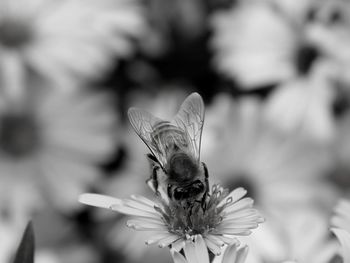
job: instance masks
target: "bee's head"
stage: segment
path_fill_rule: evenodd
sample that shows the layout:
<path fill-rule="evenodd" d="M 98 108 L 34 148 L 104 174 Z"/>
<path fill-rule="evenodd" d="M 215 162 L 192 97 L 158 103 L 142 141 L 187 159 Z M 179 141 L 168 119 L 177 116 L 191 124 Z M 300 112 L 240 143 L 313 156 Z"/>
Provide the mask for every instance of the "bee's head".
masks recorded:
<path fill-rule="evenodd" d="M 168 163 L 169 166 L 168 169 L 169 180 L 174 182 L 181 183 L 191 182 L 198 172 L 198 166 L 197 166 L 195 161 L 190 156 L 185 153 L 181 152 L 172 155 Z"/>
<path fill-rule="evenodd" d="M 184 187 L 177 187 L 174 189 L 173 196 L 175 200 L 182 200 L 195 197 L 204 192 L 205 188 L 204 184 L 200 180 L 196 180 L 188 186 Z"/>

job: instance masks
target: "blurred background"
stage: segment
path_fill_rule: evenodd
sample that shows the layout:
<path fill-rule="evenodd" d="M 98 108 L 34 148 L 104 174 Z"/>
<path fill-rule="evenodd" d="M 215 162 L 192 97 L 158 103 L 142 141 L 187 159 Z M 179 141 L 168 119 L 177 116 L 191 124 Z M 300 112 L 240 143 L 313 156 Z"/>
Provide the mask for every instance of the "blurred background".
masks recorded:
<path fill-rule="evenodd" d="M 28 219 L 33 221 L 36 238 L 36 263 L 51 263 L 172 262 L 168 250 L 144 245 L 147 234 L 125 228 L 126 218 L 118 214 L 81 205 L 77 200 L 80 193 L 94 192 L 123 198 L 135 193 L 153 197 L 145 182 L 151 173 L 145 157 L 148 149 L 131 129 L 125 113 L 130 106 L 141 107 L 164 119 L 171 119 L 186 96 L 195 91 L 201 93 L 206 105 L 206 117 L 202 140 L 201 158 L 208 166 L 211 183 L 220 183 L 231 190 L 239 186 L 244 186 L 267 221 L 250 236 L 240 240 L 249 245 L 248 263 L 272 263 L 292 259 L 307 263 L 342 262 L 336 254 L 336 241 L 329 231 L 329 221 L 338 198 L 350 198 L 350 0 L 19 0 L 0 0 L 0 263 L 10 263 Z"/>

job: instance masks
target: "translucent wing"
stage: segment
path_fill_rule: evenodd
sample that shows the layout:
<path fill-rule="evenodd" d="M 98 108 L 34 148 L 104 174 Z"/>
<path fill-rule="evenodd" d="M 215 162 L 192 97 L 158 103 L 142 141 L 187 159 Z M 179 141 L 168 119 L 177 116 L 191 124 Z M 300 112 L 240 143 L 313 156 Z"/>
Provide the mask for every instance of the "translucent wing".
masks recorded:
<path fill-rule="evenodd" d="M 133 128 L 137 134 L 143 141 L 150 150 L 152 154 L 156 157 L 162 167 L 164 168 L 166 160 L 163 151 L 159 151 L 159 145 L 157 145 L 152 137 L 152 133 L 154 128 L 158 123 L 163 122 L 163 120 L 154 116 L 146 111 L 136 108 L 130 108 L 128 111 L 128 116 L 131 124 Z"/>
<path fill-rule="evenodd" d="M 200 157 L 200 152 L 202 131 L 204 123 L 204 103 L 201 96 L 197 93 L 193 93 L 187 97 L 181 106 L 178 113 L 173 119 L 172 123 L 177 126 L 181 129 L 186 133 L 191 144 L 190 149 L 193 155 L 199 163 Z"/>

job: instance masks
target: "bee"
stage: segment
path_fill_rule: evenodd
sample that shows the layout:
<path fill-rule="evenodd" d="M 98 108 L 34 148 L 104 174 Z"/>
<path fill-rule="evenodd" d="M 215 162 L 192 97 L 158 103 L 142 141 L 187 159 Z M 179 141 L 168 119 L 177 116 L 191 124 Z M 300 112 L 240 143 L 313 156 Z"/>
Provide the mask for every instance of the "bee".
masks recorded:
<path fill-rule="evenodd" d="M 150 152 L 147 156 L 151 163 L 152 170 L 152 174 L 149 180 L 154 191 L 159 194 L 162 187 L 170 200 L 177 201 L 184 201 L 188 202 L 201 198 L 204 200 L 209 191 L 208 170 L 205 164 L 200 161 L 200 152 L 202 131 L 204 122 L 204 104 L 201 96 L 197 93 L 192 93 L 184 101 L 172 121 L 163 120 L 142 109 L 134 108 L 130 108 L 128 112 L 128 117 L 133 128 L 138 135 L 150 150 Z"/>

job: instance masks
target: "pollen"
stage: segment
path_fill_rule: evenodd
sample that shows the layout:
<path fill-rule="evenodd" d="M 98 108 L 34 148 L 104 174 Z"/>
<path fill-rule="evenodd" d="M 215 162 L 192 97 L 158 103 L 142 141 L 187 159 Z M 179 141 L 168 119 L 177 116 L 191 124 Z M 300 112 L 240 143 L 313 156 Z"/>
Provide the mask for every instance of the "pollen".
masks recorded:
<path fill-rule="evenodd" d="M 215 230 L 222 220 L 223 219 L 221 214 L 225 206 L 219 206 L 217 205 L 228 196 L 229 191 L 217 185 L 213 185 L 211 194 L 210 192 L 203 201 L 195 201 L 191 203 L 183 204 L 176 202 L 171 202 L 166 206 L 164 206 L 164 210 L 158 210 L 161 214 L 166 225 L 171 233 L 181 236 L 185 239 L 189 239 L 198 234 L 205 236 L 213 230 Z"/>

